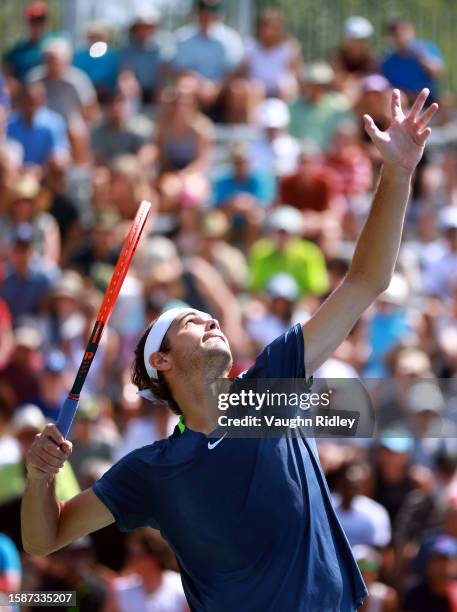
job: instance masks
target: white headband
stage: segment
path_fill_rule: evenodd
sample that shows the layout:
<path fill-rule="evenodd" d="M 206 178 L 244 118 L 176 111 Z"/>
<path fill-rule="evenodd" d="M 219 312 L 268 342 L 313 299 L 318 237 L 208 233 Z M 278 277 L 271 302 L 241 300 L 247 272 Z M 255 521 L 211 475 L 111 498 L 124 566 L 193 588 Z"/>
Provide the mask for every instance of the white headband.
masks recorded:
<path fill-rule="evenodd" d="M 144 348 L 144 364 L 147 372 L 150 378 L 157 380 L 158 376 L 157 370 L 150 364 L 149 358 L 152 353 L 159 351 L 162 342 L 168 330 L 175 319 L 182 313 L 189 310 L 189 308 L 176 307 L 165 311 L 159 317 L 151 328 L 147 337 Z"/>

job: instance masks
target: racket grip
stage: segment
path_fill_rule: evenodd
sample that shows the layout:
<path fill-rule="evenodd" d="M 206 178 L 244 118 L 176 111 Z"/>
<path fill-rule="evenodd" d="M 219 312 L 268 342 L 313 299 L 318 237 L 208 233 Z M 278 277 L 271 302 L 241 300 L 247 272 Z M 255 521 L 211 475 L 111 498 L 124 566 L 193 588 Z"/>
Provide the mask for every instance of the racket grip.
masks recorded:
<path fill-rule="evenodd" d="M 60 410 L 56 425 L 59 430 L 66 439 L 70 430 L 74 417 L 76 413 L 79 401 L 79 396 L 68 396 L 64 402 Z"/>

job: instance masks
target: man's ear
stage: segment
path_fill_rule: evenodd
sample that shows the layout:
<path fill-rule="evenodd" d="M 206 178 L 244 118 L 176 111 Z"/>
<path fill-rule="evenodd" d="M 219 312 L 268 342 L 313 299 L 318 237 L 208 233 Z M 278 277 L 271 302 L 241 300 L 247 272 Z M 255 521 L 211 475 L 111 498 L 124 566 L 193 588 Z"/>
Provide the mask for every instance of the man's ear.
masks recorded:
<path fill-rule="evenodd" d="M 158 371 L 162 372 L 167 371 L 171 369 L 171 359 L 168 353 L 160 352 L 158 351 L 151 354 L 149 358 L 149 363 Z"/>

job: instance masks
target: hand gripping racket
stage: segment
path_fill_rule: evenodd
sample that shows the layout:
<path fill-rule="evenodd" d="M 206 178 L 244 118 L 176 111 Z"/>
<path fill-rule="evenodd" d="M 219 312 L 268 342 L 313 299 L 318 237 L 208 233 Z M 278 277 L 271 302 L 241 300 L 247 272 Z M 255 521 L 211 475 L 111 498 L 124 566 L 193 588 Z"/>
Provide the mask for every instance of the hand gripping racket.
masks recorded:
<path fill-rule="evenodd" d="M 107 288 L 88 343 L 74 382 L 70 392 L 61 409 L 56 424 L 62 435 L 66 438 L 70 429 L 77 410 L 80 394 L 101 339 L 103 331 L 111 314 L 134 254 L 152 204 L 147 201 L 143 201 L 140 206 L 126 238 L 116 264 L 109 284 Z"/>

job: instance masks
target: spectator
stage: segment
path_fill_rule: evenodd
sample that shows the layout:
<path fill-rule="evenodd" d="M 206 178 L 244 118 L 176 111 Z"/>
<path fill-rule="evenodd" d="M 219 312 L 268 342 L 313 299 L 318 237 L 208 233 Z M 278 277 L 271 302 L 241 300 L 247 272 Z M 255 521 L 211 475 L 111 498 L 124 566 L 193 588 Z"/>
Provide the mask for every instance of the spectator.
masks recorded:
<path fill-rule="evenodd" d="M 343 35 L 340 45 L 331 61 L 332 66 L 335 72 L 335 81 L 348 98 L 353 101 L 357 95 L 361 78 L 367 75 L 372 74 L 377 70 L 376 61 L 370 49 L 370 39 L 373 34 L 373 27 L 369 20 L 361 16 L 351 16 L 344 21 L 343 28 Z"/>
<path fill-rule="evenodd" d="M 106 210 L 119 216 L 123 219 L 133 219 L 140 203 L 144 199 L 149 201 L 153 201 L 154 193 L 151 188 L 145 171 L 139 162 L 139 160 L 135 155 L 123 154 L 114 158 L 110 164 L 111 176 L 111 206 Z M 124 234 L 120 240 L 124 239 Z"/>
<path fill-rule="evenodd" d="M 398 608 L 398 596 L 393 588 L 379 581 L 378 579 L 381 568 L 381 557 L 374 548 L 363 545 L 355 545 L 353 549 L 354 556 L 369 592 L 369 597 L 365 600 L 363 605 L 359 608 L 359 612 L 372 612 L 377 610 L 380 612 L 397 612 Z"/>
<path fill-rule="evenodd" d="M 445 252 L 424 269 L 424 287 L 427 294 L 433 296 L 443 299 L 449 298 L 452 294 L 452 288 L 455 278 L 455 274 L 457 258 L 457 207 L 452 206 L 444 208 L 440 213 L 439 218 L 440 226 L 447 243 Z"/>
<path fill-rule="evenodd" d="M 198 241 L 196 249 L 196 254 L 201 257 L 214 267 L 220 274 L 231 290 L 237 293 L 245 288 L 247 284 L 248 270 L 246 259 L 242 251 L 227 241 L 229 226 L 226 216 L 221 211 L 215 210 L 206 210 L 200 215 L 198 227 Z"/>
<path fill-rule="evenodd" d="M 14 332 L 14 343 L 9 362 L 0 372 L 0 380 L 2 385 L 13 395 L 13 409 L 16 404 L 20 404 L 33 401 L 38 393 L 38 380 L 41 355 L 39 350 L 43 343 L 43 338 L 36 325 L 31 322 L 26 321 L 17 326 Z"/>
<path fill-rule="evenodd" d="M 2 287 L 0 289 L 0 295 L 6 302 L 12 314 L 14 324 L 18 323 L 22 316 L 36 316 L 40 311 L 52 287 L 52 281 L 50 277 L 33 259 L 33 238 L 34 234 L 32 225 L 25 223 L 21 223 L 16 226 L 13 235 L 13 243 L 11 249 L 11 260 L 7 269 Z"/>
<path fill-rule="evenodd" d="M 196 98 L 196 93 L 189 79 L 185 78 L 180 80 L 175 88 L 165 92 L 162 111 L 157 127 L 156 144 L 157 142 L 159 167 L 158 190 L 162 197 L 160 206 L 165 210 L 174 210 L 183 200 L 192 201 L 201 204 L 209 197 L 209 185 L 205 175 L 210 163 L 210 147 L 213 136 L 213 129 L 212 122 L 199 111 Z"/>
<path fill-rule="evenodd" d="M 80 239 L 82 230 L 80 221 L 81 215 L 76 201 L 66 193 L 67 187 L 67 175 L 71 166 L 68 156 L 64 155 L 54 156 L 49 160 L 44 168 L 42 187 L 39 198 L 39 203 L 43 210 L 48 211 L 50 215 L 54 218 L 58 226 L 60 238 L 60 265 L 65 266 L 71 253 Z"/>
<path fill-rule="evenodd" d="M 157 28 L 160 21 L 160 13 L 153 7 L 136 12 L 130 26 L 128 43 L 120 51 L 120 71 L 132 73 L 140 87 L 143 104 L 150 104 L 155 101 L 164 81 L 164 73 L 166 58 L 166 51 L 164 42 L 157 33 Z"/>
<path fill-rule="evenodd" d="M 47 421 L 51 420 L 56 421 L 60 410 L 67 395 L 70 382 L 67 369 L 67 362 L 65 356 L 60 350 L 52 349 L 46 355 L 44 366 L 39 378 L 39 392 L 34 402 L 40 409 Z"/>
<path fill-rule="evenodd" d="M 447 536 L 438 536 L 429 542 L 424 553 L 424 565 L 419 582 L 407 591 L 403 605 L 403 611 L 410 612 L 449 611 L 455 607 L 457 600 L 456 596 L 457 586 L 456 574 L 457 568 L 457 541 Z"/>
<path fill-rule="evenodd" d="M 139 612 L 144 612 L 155 609 L 164 612 L 186 612 L 188 608 L 179 575 L 169 567 L 173 565 L 173 559 L 171 551 L 166 543 L 156 531 L 146 528 L 138 531 L 130 536 L 129 543 L 129 559 L 127 565 L 127 575 L 114 579 L 112 585 L 117 608 L 121 612 L 128 612 L 133 608 Z"/>
<path fill-rule="evenodd" d="M 209 112 L 212 118 L 216 120 L 221 120 L 221 100 L 228 77 L 240 64 L 243 58 L 244 50 L 242 40 L 237 32 L 222 22 L 222 8 L 219 0 L 196 0 L 196 16 L 195 23 L 179 29 L 176 33 L 176 54 L 173 61 L 173 68 L 176 73 L 191 72 L 198 76 L 199 81 L 198 88 L 199 99 L 205 112 Z"/>
<path fill-rule="evenodd" d="M 300 238 L 303 226 L 303 221 L 301 215 L 296 209 L 286 206 L 280 206 L 271 213 L 268 220 L 268 226 L 271 232 L 271 237 L 262 238 L 253 245 L 250 252 L 250 260 L 251 286 L 254 291 L 261 291 L 265 289 L 269 281 L 275 274 L 283 272 L 291 275 L 297 283 L 301 295 L 324 293 L 327 289 L 328 281 L 324 258 L 316 245 Z"/>
<path fill-rule="evenodd" d="M 254 350 L 255 354 L 260 353 L 272 341 L 287 330 L 291 325 L 294 306 L 299 295 L 299 288 L 293 277 L 288 274 L 280 273 L 271 278 L 266 288 L 266 304 L 255 304 L 249 308 L 246 314 L 246 331 L 254 345 Z"/>
<path fill-rule="evenodd" d="M 18 551 L 14 543 L 9 537 L 2 533 L 0 533 L 0 591 L 5 597 L 9 593 L 19 592 L 21 583 L 21 578 L 22 572 L 21 563 Z M 10 608 L 6 606 L 6 612 L 12 611 L 13 607 Z"/>
<path fill-rule="evenodd" d="M 69 146 L 65 123 L 59 114 L 45 106 L 45 90 L 42 83 L 25 83 L 20 87 L 18 99 L 18 110 L 14 111 L 9 119 L 7 130 L 8 137 L 18 141 L 22 146 L 24 154 L 23 160 L 25 164 L 31 164 L 43 166 L 50 157 L 57 154 L 68 152 Z"/>
<path fill-rule="evenodd" d="M 114 92 L 117 84 L 119 68 L 119 56 L 117 51 L 109 46 L 111 33 L 109 25 L 102 23 L 91 23 L 86 30 L 86 36 L 87 44 L 85 48 L 81 48 L 74 53 L 73 60 L 73 65 L 87 74 L 96 90 L 98 98 L 101 103 L 105 103 L 106 96 Z"/>
<path fill-rule="evenodd" d="M 370 161 L 359 140 L 357 127 L 353 122 L 345 121 L 337 125 L 332 136 L 327 154 L 324 161 L 324 166 L 330 175 L 335 193 L 348 198 L 365 195 L 372 186 L 372 169 Z"/>
<path fill-rule="evenodd" d="M 295 207 L 302 212 L 304 221 L 304 236 L 321 241 L 328 232 L 329 225 L 335 222 L 342 223 L 342 217 L 345 210 L 345 203 L 336 193 L 333 182 L 333 175 L 325 169 L 322 155 L 312 142 L 303 142 L 296 170 L 279 178 L 279 199 L 281 203 Z"/>
<path fill-rule="evenodd" d="M 44 63 L 30 71 L 27 76 L 29 83 L 40 82 L 44 83 L 49 108 L 62 116 L 70 128 L 76 124 L 95 120 L 98 110 L 96 92 L 88 76 L 81 70 L 71 65 L 72 50 L 70 44 L 66 39 L 61 38 L 48 41 L 43 49 Z"/>
<path fill-rule="evenodd" d="M 444 63 L 440 51 L 434 43 L 417 39 L 414 27 L 410 22 L 400 19 L 387 23 L 386 32 L 393 42 L 394 50 L 383 59 L 382 66 L 383 73 L 393 86 L 402 89 L 412 100 L 423 87 L 429 88 L 431 93 L 431 102 L 438 97 L 438 79 L 444 74 Z"/>
<path fill-rule="evenodd" d="M 365 375 L 369 377 L 378 377 L 387 374 L 385 358 L 389 352 L 398 343 L 408 337 L 412 331 L 412 324 L 406 307 L 409 294 L 409 288 L 406 280 L 402 275 L 395 273 L 387 290 L 380 295 L 376 302 L 375 309 L 368 323 L 368 341 L 372 350 L 365 368 Z"/>
<path fill-rule="evenodd" d="M 43 48 L 50 37 L 47 31 L 48 23 L 48 7 L 45 2 L 37 1 L 28 5 L 24 11 L 24 15 L 27 22 L 28 32 L 28 38 L 18 42 L 10 49 L 5 53 L 4 63 L 6 72 L 21 81 L 26 77 L 27 73 L 41 63 Z"/>
<path fill-rule="evenodd" d="M 381 432 L 375 452 L 373 487 L 371 497 L 383 506 L 389 514 L 392 523 L 394 523 L 398 512 L 409 493 L 415 489 L 426 489 L 430 476 L 429 471 L 419 469 L 412 463 L 413 441 L 410 433 L 403 427 L 386 429 Z"/>
<path fill-rule="evenodd" d="M 127 100 L 126 96 L 119 90 L 112 92 L 105 96 L 106 107 L 104 120 L 92 130 L 91 139 L 92 150 L 94 151 L 96 162 L 103 164 L 111 161 L 116 157 L 123 154 L 129 154 L 136 155 L 145 143 L 145 138 L 141 136 L 138 132 L 132 129 L 129 124 Z"/>
<path fill-rule="evenodd" d="M 362 493 L 365 484 L 370 472 L 369 466 L 357 462 L 342 464 L 338 472 L 334 476 L 335 488 L 338 493 L 333 496 L 336 513 L 350 542 L 351 546 L 364 545 L 382 548 L 390 544 L 391 536 L 391 528 L 389 516 L 385 508 L 380 504 Z"/>
<path fill-rule="evenodd" d="M 85 394 L 85 397 L 81 399 L 72 432 L 75 450 L 72 454 L 70 463 L 81 487 L 86 487 L 85 475 L 88 470 L 88 462 L 92 463 L 101 461 L 110 466 L 114 456 L 114 450 L 118 435 L 115 441 L 108 433 L 102 422 L 101 415 L 102 408 L 100 400 L 91 395 Z M 152 439 L 147 442 L 145 443 L 151 443 Z"/>
<path fill-rule="evenodd" d="M 12 244 L 16 226 L 23 223 L 31 225 L 33 232 L 33 246 L 35 253 L 35 259 L 41 259 L 44 266 L 51 274 L 56 272 L 56 268 L 60 255 L 60 238 L 58 225 L 55 220 L 50 214 L 40 210 L 38 201 L 40 192 L 40 185 L 33 175 L 23 175 L 16 183 L 9 195 L 9 205 L 8 214 L 0 218 L 0 238 L 7 245 Z"/>
<path fill-rule="evenodd" d="M 281 176 L 295 170 L 300 152 L 300 146 L 297 140 L 288 133 L 290 118 L 288 107 L 283 100 L 271 98 L 261 103 L 257 110 L 258 119 L 262 132 L 258 139 L 252 142 L 250 149 L 250 164 L 253 171 L 270 173 L 276 176 Z"/>
<path fill-rule="evenodd" d="M 297 92 L 297 75 L 301 60 L 301 52 L 297 42 L 287 35 L 283 17 L 280 11 L 272 9 L 265 9 L 258 17 L 256 27 L 256 38 L 248 42 L 244 62 L 244 72 L 249 80 L 261 82 L 266 97 L 280 98 L 286 100 L 293 98 Z"/>
<path fill-rule="evenodd" d="M 372 154 L 368 137 L 363 126 L 363 116 L 368 113 L 374 120 L 381 130 L 387 129 L 389 124 L 390 102 L 391 89 L 388 80 L 380 74 L 373 74 L 363 78 L 360 83 L 360 94 L 353 107 L 353 111 L 359 122 L 361 136 L 366 142 Z"/>
<path fill-rule="evenodd" d="M 328 64 L 320 62 L 306 67 L 302 73 L 300 81 L 300 95 L 289 105 L 290 115 L 290 124 L 289 131 L 296 139 L 311 141 L 322 151 L 326 151 L 329 145 L 336 127 L 342 120 L 348 118 L 350 106 L 349 102 L 343 95 L 332 90 L 332 86 L 335 76 L 333 70 Z"/>
<path fill-rule="evenodd" d="M 221 176 L 213 183 L 213 201 L 214 205 L 221 208 L 229 217 L 233 230 L 239 229 L 244 230 L 244 244 L 251 244 L 258 234 L 259 224 L 262 220 L 261 209 L 265 209 L 273 201 L 275 193 L 275 186 L 270 175 L 264 172 L 251 170 L 249 163 L 249 150 L 242 143 L 233 147 L 231 155 L 232 170 L 227 174 Z"/>

